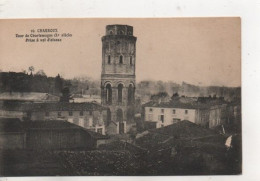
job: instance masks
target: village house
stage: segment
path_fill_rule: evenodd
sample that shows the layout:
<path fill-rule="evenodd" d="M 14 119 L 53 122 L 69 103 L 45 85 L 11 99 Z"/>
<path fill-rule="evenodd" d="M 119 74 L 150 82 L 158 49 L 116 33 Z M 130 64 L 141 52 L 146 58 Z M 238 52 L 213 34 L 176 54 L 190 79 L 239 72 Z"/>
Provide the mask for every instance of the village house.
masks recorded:
<path fill-rule="evenodd" d="M 143 105 L 143 115 L 144 125 L 147 129 L 154 128 L 158 128 L 166 126 L 185 120 L 195 123 L 204 127 L 212 128 L 221 124 L 225 124 L 227 120 L 227 103 L 224 101 L 217 101 L 201 102 L 193 98 L 180 98 L 165 102 L 157 102 L 151 101 Z"/>
<path fill-rule="evenodd" d="M 85 128 L 102 134 L 106 133 L 105 129 L 105 125 L 107 120 L 107 108 L 104 107 L 98 104 L 92 103 L 67 103 L 63 102 L 49 103 L 35 103 L 13 102 L 7 102 L 0 104 L 0 117 L 15 118 L 19 118 L 23 120 L 39 121 L 40 120 L 64 120 Z"/>
<path fill-rule="evenodd" d="M 35 104 L 34 107 L 30 113 L 29 111 L 31 121 L 44 120 L 55 120 L 60 119 L 65 120 L 72 123 L 90 130 L 103 134 L 105 134 L 105 125 L 107 118 L 107 109 L 104 107 L 98 104 L 92 103 L 68 103 L 61 102 L 57 103 L 37 104 Z"/>

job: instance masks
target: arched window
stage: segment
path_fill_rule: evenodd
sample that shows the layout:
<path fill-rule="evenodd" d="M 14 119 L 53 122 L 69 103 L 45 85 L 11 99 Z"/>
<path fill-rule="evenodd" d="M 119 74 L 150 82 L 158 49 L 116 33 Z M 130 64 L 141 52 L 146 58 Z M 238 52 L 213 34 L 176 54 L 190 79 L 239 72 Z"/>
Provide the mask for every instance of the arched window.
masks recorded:
<path fill-rule="evenodd" d="M 133 63 L 132 60 L 132 56 L 130 56 L 130 65 L 134 64 Z"/>
<path fill-rule="evenodd" d="M 108 55 L 108 64 L 112 63 L 111 62 L 111 57 L 112 56 Z"/>
<path fill-rule="evenodd" d="M 119 63 L 122 64 L 123 64 L 123 57 L 124 56 L 120 55 Z"/>
<path fill-rule="evenodd" d="M 124 31 L 120 30 L 119 33 L 119 35 L 123 35 L 124 33 Z"/>
<path fill-rule="evenodd" d="M 117 120 L 118 122 L 122 122 L 123 120 L 123 113 L 122 109 L 118 109 L 117 112 Z"/>
<path fill-rule="evenodd" d="M 107 84 L 106 87 L 106 103 L 108 104 L 112 104 L 112 88 L 110 84 Z"/>
<path fill-rule="evenodd" d="M 127 110 L 127 121 L 131 121 L 134 120 L 134 108 L 133 107 L 129 107 Z"/>
<path fill-rule="evenodd" d="M 109 31 L 109 34 L 112 35 L 113 33 L 113 31 Z"/>
<path fill-rule="evenodd" d="M 121 103 L 122 103 L 122 102 L 123 94 L 122 96 L 123 92 L 123 86 L 124 85 L 120 84 L 118 86 L 118 102 Z"/>
<path fill-rule="evenodd" d="M 130 84 L 128 88 L 128 105 L 132 105 L 134 102 L 134 88 L 132 84 Z"/>

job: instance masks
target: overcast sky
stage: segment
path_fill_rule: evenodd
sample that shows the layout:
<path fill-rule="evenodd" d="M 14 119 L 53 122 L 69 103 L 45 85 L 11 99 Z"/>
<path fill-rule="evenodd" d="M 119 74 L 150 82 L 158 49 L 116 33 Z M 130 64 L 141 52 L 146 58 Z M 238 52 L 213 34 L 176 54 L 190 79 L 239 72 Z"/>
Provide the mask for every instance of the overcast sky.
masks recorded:
<path fill-rule="evenodd" d="M 101 38 L 105 33 L 105 26 L 109 24 L 126 24 L 134 27 L 134 34 L 137 38 L 136 69 L 136 77 L 137 81 L 144 80 L 161 80 L 166 81 L 170 80 L 179 83 L 183 81 L 198 85 L 241 86 L 241 27 L 239 18 L 170 18 L 166 19 L 49 19 L 27 20 L 0 20 L 0 69 L 3 71 L 16 71 L 27 70 L 29 66 L 34 66 L 36 70 L 43 69 L 48 76 L 55 76 L 59 73 L 66 78 L 71 78 L 79 76 L 89 76 L 95 79 L 100 79 L 101 73 L 102 44 Z M 30 30 L 40 28 L 57 28 L 60 33 L 71 33 L 72 37 L 67 39 L 63 38 L 62 42 L 29 43 L 19 38 L 15 38 L 15 34 L 30 34 Z"/>

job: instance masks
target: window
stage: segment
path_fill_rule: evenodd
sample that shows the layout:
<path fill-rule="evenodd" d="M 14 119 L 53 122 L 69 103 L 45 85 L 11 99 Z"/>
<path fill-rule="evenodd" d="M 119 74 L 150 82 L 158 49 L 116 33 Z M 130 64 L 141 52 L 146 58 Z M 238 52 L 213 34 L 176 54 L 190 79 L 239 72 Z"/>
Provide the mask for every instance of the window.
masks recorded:
<path fill-rule="evenodd" d="M 132 65 L 132 56 L 130 56 L 130 65 Z"/>
<path fill-rule="evenodd" d="M 122 103 L 123 93 L 123 86 L 124 85 L 120 84 L 118 86 L 118 102 L 121 103 Z"/>
<path fill-rule="evenodd" d="M 161 113 L 164 113 L 164 109 L 161 109 Z"/>
<path fill-rule="evenodd" d="M 89 111 L 89 115 L 92 115 L 92 111 Z"/>
<path fill-rule="evenodd" d="M 172 113 L 175 114 L 176 114 L 176 110 L 174 108 Z"/>
<path fill-rule="evenodd" d="M 69 111 L 69 116 L 73 116 L 73 112 L 71 111 Z"/>
<path fill-rule="evenodd" d="M 98 133 L 102 134 L 103 130 L 102 128 L 98 128 L 97 130 L 97 134 Z"/>
<path fill-rule="evenodd" d="M 164 115 L 159 115 L 158 120 L 159 118 L 159 122 L 160 120 L 163 124 L 164 122 Z"/>
<path fill-rule="evenodd" d="M 188 110 L 185 110 L 185 114 L 188 114 Z"/>
<path fill-rule="evenodd" d="M 108 64 L 111 64 L 111 56 L 109 54 L 108 59 Z"/>
<path fill-rule="evenodd" d="M 45 116 L 49 116 L 49 112 L 45 112 Z"/>
<path fill-rule="evenodd" d="M 80 116 L 83 116 L 83 111 L 80 111 Z"/>
<path fill-rule="evenodd" d="M 149 111 L 152 112 L 153 110 L 154 109 L 150 108 Z"/>
<path fill-rule="evenodd" d="M 113 31 L 110 31 L 109 34 L 112 35 L 113 33 Z"/>
<path fill-rule="evenodd" d="M 110 104 L 108 105 L 112 104 L 112 88 L 110 84 L 107 84 L 106 87 L 106 94 L 105 92 L 106 96 L 105 94 L 106 98 L 106 104 Z"/>
<path fill-rule="evenodd" d="M 122 31 L 119 31 L 119 34 L 122 35 L 124 34 L 124 31 L 120 30 Z"/>
<path fill-rule="evenodd" d="M 134 91 L 135 93 L 133 85 L 131 83 L 128 88 L 128 105 L 132 105 L 134 102 L 134 98 L 135 100 L 134 95 Z"/>
<path fill-rule="evenodd" d="M 122 109 L 118 109 L 116 113 L 116 121 L 121 122 L 123 121 L 123 113 Z"/>
<path fill-rule="evenodd" d="M 119 63 L 122 64 L 123 64 L 123 57 L 124 56 L 120 55 Z"/>
<path fill-rule="evenodd" d="M 58 114 L 58 117 L 61 117 L 61 112 L 56 113 Z"/>

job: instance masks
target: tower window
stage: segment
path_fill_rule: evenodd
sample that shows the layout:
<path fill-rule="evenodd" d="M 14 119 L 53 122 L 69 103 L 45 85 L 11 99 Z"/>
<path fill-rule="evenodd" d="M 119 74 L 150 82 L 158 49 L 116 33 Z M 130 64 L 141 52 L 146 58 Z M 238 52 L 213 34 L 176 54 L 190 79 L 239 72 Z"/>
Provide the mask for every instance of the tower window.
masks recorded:
<path fill-rule="evenodd" d="M 124 31 L 120 30 L 122 31 L 119 31 L 119 34 L 122 35 L 124 34 Z"/>
<path fill-rule="evenodd" d="M 107 84 L 106 86 L 106 90 L 105 94 L 107 94 L 105 96 L 107 105 L 108 104 L 112 104 L 112 88 L 110 84 Z"/>
<path fill-rule="evenodd" d="M 134 88 L 132 84 L 130 84 L 128 88 L 128 105 L 130 105 L 134 104 Z"/>
<path fill-rule="evenodd" d="M 108 64 L 112 63 L 111 62 L 111 56 L 109 54 L 108 59 Z"/>
<path fill-rule="evenodd" d="M 118 102 L 121 103 L 122 103 L 122 99 L 123 95 L 122 96 L 123 92 L 123 86 L 124 85 L 120 84 L 118 86 Z"/>
<path fill-rule="evenodd" d="M 119 63 L 122 64 L 123 64 L 123 57 L 124 56 L 120 55 Z"/>
<path fill-rule="evenodd" d="M 132 61 L 132 56 L 130 56 L 130 64 L 131 66 L 133 62 Z"/>

